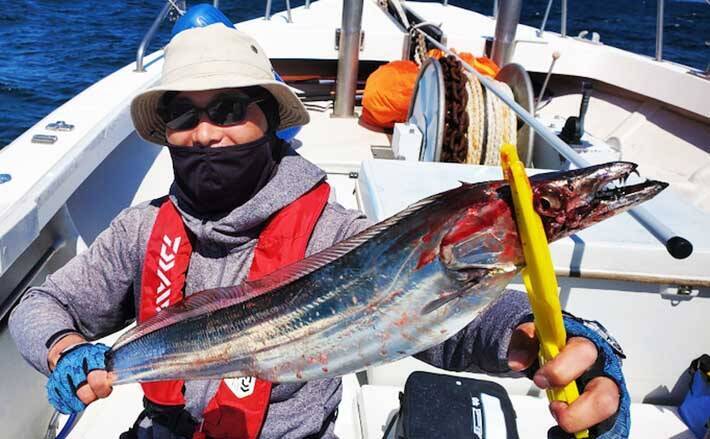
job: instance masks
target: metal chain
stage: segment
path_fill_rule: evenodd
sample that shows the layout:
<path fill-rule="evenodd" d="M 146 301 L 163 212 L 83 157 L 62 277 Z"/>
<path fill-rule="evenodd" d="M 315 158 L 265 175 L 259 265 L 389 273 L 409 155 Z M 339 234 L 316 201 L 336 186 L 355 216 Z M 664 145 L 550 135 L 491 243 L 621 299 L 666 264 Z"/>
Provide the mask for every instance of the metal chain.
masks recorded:
<path fill-rule="evenodd" d="M 466 89 L 467 81 L 460 62 L 452 56 L 439 58 L 444 78 L 445 94 L 445 123 L 441 155 L 441 162 L 465 163 L 468 152 L 468 136 L 469 116 L 467 110 L 468 95 Z"/>
<path fill-rule="evenodd" d="M 418 64 L 420 67 L 427 58 L 426 54 L 427 52 L 425 39 L 422 33 L 411 30 L 410 33 L 410 40 L 414 42 L 415 46 L 414 55 L 414 61 Z"/>
<path fill-rule="evenodd" d="M 429 21 L 425 21 L 411 26 L 409 30 L 410 36 L 410 40 L 416 45 L 414 53 L 414 61 L 421 66 L 427 57 L 427 47 L 424 33 L 418 29 L 424 26 L 432 26 L 441 30 L 442 24 L 437 24 Z"/>

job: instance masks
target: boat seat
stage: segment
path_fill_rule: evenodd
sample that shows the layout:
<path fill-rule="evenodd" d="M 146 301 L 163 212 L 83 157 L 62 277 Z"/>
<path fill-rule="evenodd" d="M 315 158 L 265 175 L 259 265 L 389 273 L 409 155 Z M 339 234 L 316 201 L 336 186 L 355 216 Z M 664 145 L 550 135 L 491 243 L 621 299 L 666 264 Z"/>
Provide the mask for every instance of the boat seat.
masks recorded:
<path fill-rule="evenodd" d="M 382 439 L 387 426 L 389 422 L 399 409 L 399 393 L 403 387 L 398 386 L 376 385 L 363 385 L 357 392 L 357 406 L 360 424 L 360 439 Z M 657 438 L 694 439 L 693 435 L 678 416 L 676 407 L 656 406 L 648 404 L 632 403 L 631 410 L 631 431 L 630 438 Z M 556 424 L 548 409 L 547 399 L 538 397 L 519 395 L 511 395 L 511 400 L 515 409 L 517 418 L 517 426 L 520 437 L 528 439 L 547 439 L 547 430 Z M 394 432 L 390 432 L 386 439 L 394 438 Z M 493 433 L 489 437 L 498 437 Z"/>

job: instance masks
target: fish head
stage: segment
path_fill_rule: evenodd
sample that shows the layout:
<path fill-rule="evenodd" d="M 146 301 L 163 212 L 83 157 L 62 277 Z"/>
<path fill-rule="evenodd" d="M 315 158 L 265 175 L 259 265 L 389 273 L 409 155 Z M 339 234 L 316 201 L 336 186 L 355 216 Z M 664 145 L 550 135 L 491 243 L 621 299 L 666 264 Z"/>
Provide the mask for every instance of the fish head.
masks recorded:
<path fill-rule="evenodd" d="M 651 180 L 626 186 L 624 185 L 632 173 L 636 173 L 637 164 L 628 162 L 613 162 L 569 171 L 538 174 L 530 177 L 533 195 L 533 204 L 542 221 L 549 242 L 551 242 L 571 234 L 631 208 L 652 198 L 668 186 L 667 183 Z"/>
<path fill-rule="evenodd" d="M 470 283 L 475 283 L 490 274 L 514 273 L 525 264 L 516 223 L 509 185 L 504 180 L 463 186 L 456 195 L 457 200 L 465 200 L 450 222 L 440 242 L 438 254 L 445 267 L 457 278 Z M 667 183 L 651 180 L 627 186 L 623 185 L 632 173 L 636 172 L 637 165 L 629 162 L 614 162 L 570 171 L 543 173 L 530 177 L 534 208 L 541 218 L 549 242 L 562 238 L 619 213 L 652 198 L 667 187 Z"/>
<path fill-rule="evenodd" d="M 516 223 L 509 185 L 504 180 L 463 186 L 452 193 L 453 204 L 460 203 L 458 209 L 446 226 L 437 253 L 447 275 L 460 287 L 449 293 L 443 293 L 424 307 L 423 314 L 452 303 L 459 297 L 468 296 L 480 300 L 469 293 L 476 291 L 479 296 L 482 291 L 501 291 L 525 263 Z M 628 186 L 624 185 L 631 174 L 636 171 L 637 165 L 629 162 L 613 162 L 575 170 L 540 174 L 530 177 L 534 209 L 539 214 L 549 242 L 557 240 L 631 208 L 652 198 L 667 187 L 667 183 L 650 180 Z"/>

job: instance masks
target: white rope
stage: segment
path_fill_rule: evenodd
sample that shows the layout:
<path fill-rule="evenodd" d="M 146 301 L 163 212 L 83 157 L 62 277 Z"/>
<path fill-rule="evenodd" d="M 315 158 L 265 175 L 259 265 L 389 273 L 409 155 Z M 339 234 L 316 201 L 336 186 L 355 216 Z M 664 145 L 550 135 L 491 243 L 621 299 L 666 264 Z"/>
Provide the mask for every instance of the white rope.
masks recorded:
<path fill-rule="evenodd" d="M 487 128 L 486 151 L 483 160 L 483 164 L 492 166 L 500 164 L 500 149 L 503 143 L 517 144 L 517 128 L 515 115 L 505 103 L 492 92 L 486 92 L 486 110 Z M 513 97 L 512 91 L 508 85 L 504 83 L 496 81 L 492 81 L 492 85 L 499 88 L 500 91 L 509 97 Z"/>
<path fill-rule="evenodd" d="M 485 107 L 486 111 L 486 120 L 487 130 L 485 150 L 484 155 L 482 158 L 482 164 L 487 165 L 496 165 L 495 156 L 496 148 L 499 152 L 499 145 L 501 140 L 500 123 L 500 119 L 496 113 L 499 108 L 495 95 L 487 90 L 486 95 L 486 103 Z"/>
<path fill-rule="evenodd" d="M 502 115 L 503 119 L 503 143 L 508 143 L 517 146 L 517 117 L 511 107 L 510 107 L 501 100 L 501 105 L 503 109 Z M 499 82 L 500 86 L 503 87 L 505 94 L 512 99 L 514 99 L 513 91 L 507 83 Z"/>
<path fill-rule="evenodd" d="M 471 164 L 480 164 L 485 131 L 485 105 L 483 89 L 477 78 L 469 72 L 464 69 L 463 71 L 467 79 L 466 89 L 468 96 L 466 108 L 468 116 L 468 147 L 466 163 Z"/>

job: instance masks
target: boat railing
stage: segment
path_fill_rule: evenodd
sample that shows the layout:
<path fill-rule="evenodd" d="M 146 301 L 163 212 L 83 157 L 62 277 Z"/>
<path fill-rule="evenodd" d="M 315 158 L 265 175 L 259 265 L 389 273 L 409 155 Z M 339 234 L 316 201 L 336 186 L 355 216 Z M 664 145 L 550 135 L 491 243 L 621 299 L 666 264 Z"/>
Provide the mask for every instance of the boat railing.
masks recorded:
<path fill-rule="evenodd" d="M 264 18 L 266 20 L 270 20 L 271 16 L 272 0 L 267 0 L 266 4 L 266 8 Z M 291 11 L 290 0 L 285 0 L 287 13 L 287 20 L 289 23 L 293 23 Z M 305 6 L 307 10 L 310 6 L 310 1 L 307 1 Z"/>
<path fill-rule="evenodd" d="M 655 59 L 662 62 L 663 42 L 664 10 L 665 0 L 657 0 L 656 35 L 656 42 Z M 560 36 L 567 37 L 567 0 L 561 0 Z M 544 33 L 549 16 L 550 11 L 554 0 L 549 0 L 546 9 L 541 25 L 537 32 L 538 37 L 541 37 Z M 497 18 L 499 7 L 499 0 L 494 0 L 494 5 L 493 16 Z M 442 2 L 445 6 L 448 5 L 448 0 L 442 0 Z"/>
<path fill-rule="evenodd" d="M 153 22 L 141 41 L 136 53 L 136 72 L 145 72 L 144 61 L 145 52 L 148 46 L 153 39 L 163 21 L 167 18 L 169 18 L 173 21 L 179 16 L 184 15 L 186 8 L 186 4 L 185 0 L 168 0 L 165 4 L 156 18 Z M 219 0 L 213 0 L 213 4 L 215 7 L 219 7 Z"/>
<path fill-rule="evenodd" d="M 664 12 L 664 6 L 665 0 L 657 0 L 656 33 L 656 42 L 655 59 L 662 62 L 663 40 Z M 560 36 L 566 37 L 567 33 L 567 0 L 561 0 Z M 554 0 L 549 0 L 543 18 L 541 25 L 537 32 L 538 37 L 542 37 L 548 20 L 550 11 Z"/>
<path fill-rule="evenodd" d="M 560 21 L 561 25 L 560 35 L 564 38 L 567 34 L 567 0 L 562 0 L 561 7 L 561 17 Z M 555 0 L 549 0 L 546 9 L 541 25 L 537 32 L 538 37 L 542 37 L 548 20 L 552 5 Z"/>
<path fill-rule="evenodd" d="M 433 46 L 458 59 L 466 70 L 475 75 L 488 92 L 493 93 L 515 112 L 517 116 L 532 129 L 554 149 L 573 164 L 580 168 L 592 165 L 562 140 L 550 129 L 542 123 L 515 101 L 513 97 L 509 97 L 500 88 L 496 87 L 491 79 L 481 74 L 462 59 L 457 54 L 417 27 L 415 30 L 421 33 Z M 692 253 L 692 243 L 678 235 L 643 206 L 638 206 L 630 210 L 631 215 L 657 239 L 663 244 L 671 255 L 679 259 L 684 259 Z"/>
<path fill-rule="evenodd" d="M 655 59 L 662 62 L 663 40 L 664 12 L 664 6 L 665 0 L 657 0 L 656 29 L 656 42 Z M 567 0 L 561 0 L 560 36 L 566 37 L 567 33 Z M 543 18 L 541 25 L 537 32 L 538 37 L 542 37 L 544 33 L 551 9 L 554 0 L 549 0 Z"/>
<path fill-rule="evenodd" d="M 664 12 L 664 0 L 657 0 L 657 10 L 656 43 L 656 52 L 655 59 L 658 61 L 662 61 L 663 41 Z"/>

